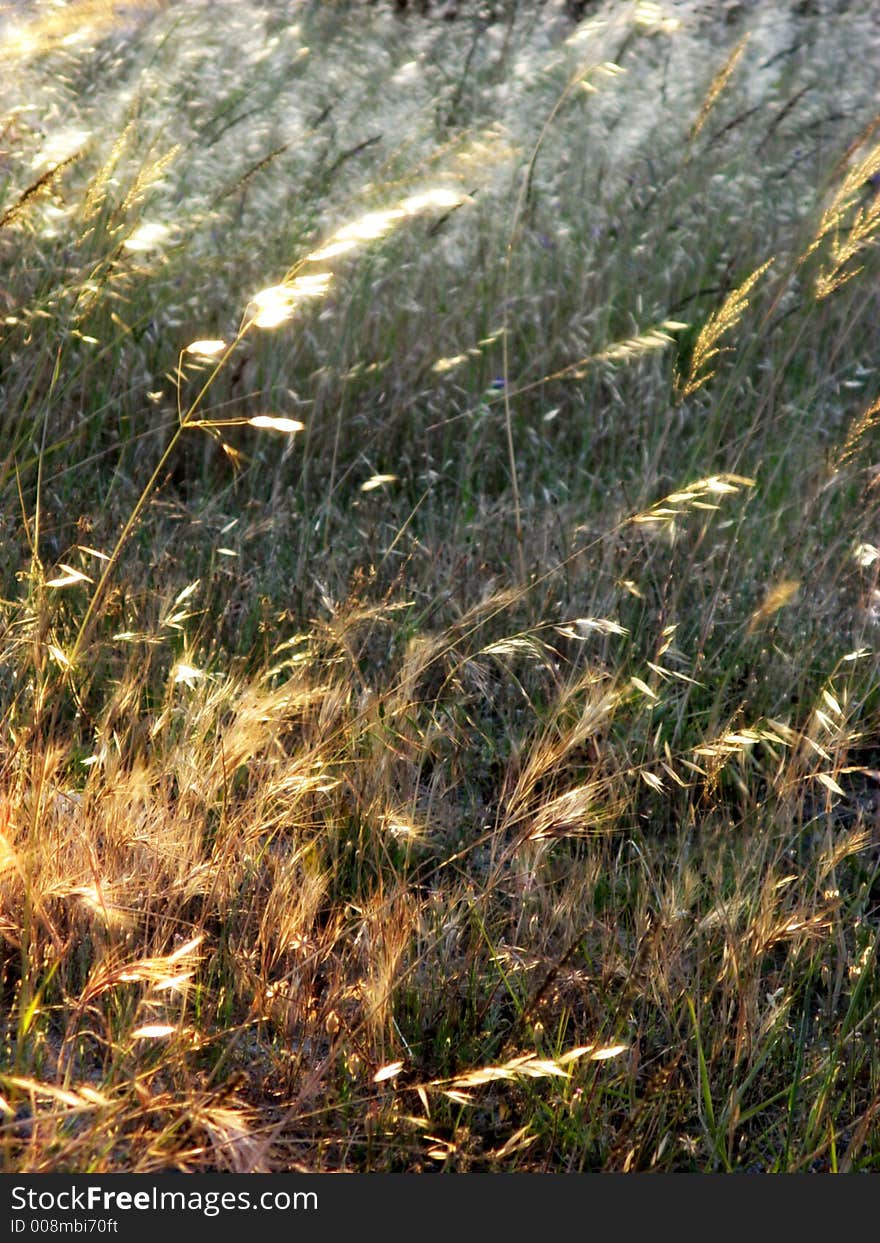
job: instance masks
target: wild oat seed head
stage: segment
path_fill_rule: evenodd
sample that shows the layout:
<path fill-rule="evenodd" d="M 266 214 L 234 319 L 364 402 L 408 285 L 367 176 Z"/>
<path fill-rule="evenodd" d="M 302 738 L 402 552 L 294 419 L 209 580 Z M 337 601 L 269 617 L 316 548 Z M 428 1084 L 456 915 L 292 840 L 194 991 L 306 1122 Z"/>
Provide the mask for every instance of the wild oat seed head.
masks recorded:
<path fill-rule="evenodd" d="M 298 420 L 283 417 L 264 415 L 257 415 L 247 420 L 249 425 L 258 428 L 277 431 L 288 434 L 292 434 L 304 430 L 304 424 Z"/>
<path fill-rule="evenodd" d="M 291 319 L 299 302 L 324 296 L 332 283 L 332 273 L 318 273 L 297 277 L 289 283 L 285 283 L 265 288 L 253 296 L 249 305 L 248 323 L 258 328 L 269 329 L 277 327 Z"/>
<path fill-rule="evenodd" d="M 226 347 L 226 342 L 218 339 L 205 339 L 195 341 L 186 346 L 184 352 L 192 354 L 200 357 L 209 358 L 213 357 L 222 352 Z"/>

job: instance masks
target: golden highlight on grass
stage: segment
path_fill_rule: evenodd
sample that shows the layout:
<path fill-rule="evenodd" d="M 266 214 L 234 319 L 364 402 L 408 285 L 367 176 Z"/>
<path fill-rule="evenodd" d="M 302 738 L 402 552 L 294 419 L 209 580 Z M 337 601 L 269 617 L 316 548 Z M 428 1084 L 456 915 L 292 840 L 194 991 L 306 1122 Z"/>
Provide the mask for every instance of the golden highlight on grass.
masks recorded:
<path fill-rule="evenodd" d="M 642 27 L 651 33 L 674 34 L 682 29 L 682 23 L 680 19 L 673 17 L 665 6 L 652 0 L 638 0 L 634 10 L 633 20 L 636 26 Z"/>
<path fill-rule="evenodd" d="M 745 488 L 753 488 L 757 480 L 744 476 L 726 473 L 696 480 L 681 489 L 668 494 L 648 509 L 632 516 L 629 521 L 634 524 L 666 527 L 674 530 L 676 520 L 689 510 L 716 511 L 719 507 L 714 498 L 735 494 Z"/>
<path fill-rule="evenodd" d="M 303 6 L 294 27 L 270 5 L 221 1 L 132 14 L 97 44 L 72 24 L 90 5 L 57 10 L 72 41 L 6 52 L 12 105 L 0 126 L 8 226 L 3 230 L 0 602 L 0 1146 L 5 1170 L 35 1172 L 791 1171 L 876 1169 L 878 706 L 876 489 L 844 471 L 866 452 L 878 414 L 869 356 L 875 235 L 867 185 L 811 207 L 811 193 L 876 98 L 863 66 L 841 65 L 838 25 L 797 17 L 829 49 L 819 81 L 797 56 L 752 68 L 749 107 L 697 144 L 746 46 L 739 29 L 711 28 L 732 50 L 691 128 L 709 35 L 654 4 L 634 4 L 564 40 L 522 5 L 475 40 L 472 22 L 409 23 L 406 49 L 388 45 L 385 17 L 360 9 L 327 39 L 323 6 Z M 789 276 L 759 329 L 744 314 L 764 272 L 755 238 Z M 854 282 L 842 299 L 799 296 L 805 236 L 824 277 Z M 834 176 L 873 179 L 867 125 Z M 709 386 L 719 354 L 742 340 L 726 385 Z M 76 138 L 81 151 L 68 171 L 35 184 Z M 694 341 L 691 362 L 674 375 L 665 351 Z M 721 304 L 700 329 L 690 308 L 710 296 Z M 846 73 L 847 118 L 829 107 Z"/>
<path fill-rule="evenodd" d="M 16 12 L 4 31 L 0 46 L 0 59 L 20 66 L 23 61 L 52 53 L 60 49 L 81 47 L 87 49 L 102 35 L 113 31 L 121 22 L 130 17 L 130 5 L 122 0 L 75 0 L 65 5 L 44 6 L 34 16 L 25 11 L 25 20 L 17 20 Z M 163 0 L 139 0 L 140 7 L 145 10 L 155 10 L 163 7 Z"/>
<path fill-rule="evenodd" d="M 749 632 L 753 632 L 781 609 L 791 604 L 801 587 L 800 580 L 786 579 L 780 582 L 770 589 L 759 607 L 752 614 L 749 621 Z"/>
<path fill-rule="evenodd" d="M 290 320 L 300 302 L 325 296 L 331 285 L 332 276 L 329 272 L 294 278 L 290 284 L 281 284 L 265 288 L 252 297 L 246 315 L 246 323 L 262 329 L 274 329 Z"/>
<path fill-rule="evenodd" d="M 830 296 L 862 271 L 863 265 L 854 266 L 852 262 L 874 243 L 880 230 L 880 194 L 877 190 L 877 181 L 880 176 L 880 144 L 874 144 L 859 159 L 852 159 L 850 165 L 823 212 L 812 240 L 801 258 L 801 264 L 828 239 L 829 259 L 821 267 L 815 279 L 815 296 L 820 301 Z"/>
<path fill-rule="evenodd" d="M 835 473 L 839 472 L 844 466 L 854 458 L 861 448 L 863 439 L 868 432 L 880 422 L 880 397 L 867 407 L 851 427 L 842 446 L 832 459 L 831 469 Z"/>
<path fill-rule="evenodd" d="M 761 277 L 773 263 L 772 257 L 760 266 L 727 296 L 717 311 L 713 312 L 697 336 L 686 373 L 677 377 L 676 385 L 680 401 L 684 400 L 704 386 L 715 374 L 715 369 L 709 365 L 721 354 L 720 340 L 739 325 L 749 304 L 749 296 Z"/>
<path fill-rule="evenodd" d="M 81 154 L 76 151 L 56 161 L 51 162 L 50 166 L 19 194 L 16 200 L 0 214 L 0 229 L 9 227 L 23 219 L 30 208 L 43 194 L 50 192 L 65 170 L 79 160 Z"/>
<path fill-rule="evenodd" d="M 223 340 L 213 339 L 203 339 L 192 342 L 186 347 L 184 352 L 193 354 L 200 357 L 209 358 L 213 357 L 222 352 L 227 348 L 227 344 Z"/>
<path fill-rule="evenodd" d="M 237 339 L 229 347 L 211 339 L 210 357 L 219 357 L 215 367 L 187 409 L 183 409 L 180 384 L 183 377 L 178 369 L 178 426 L 124 525 L 96 587 L 78 631 L 67 665 L 72 671 L 88 637 L 95 613 L 102 600 L 117 562 L 167 462 L 175 451 L 181 434 L 187 427 L 203 427 L 209 431 L 238 422 L 199 419 L 195 416 L 231 352 L 251 328 L 273 329 L 287 322 L 301 302 L 324 298 L 334 277 L 328 272 L 298 275 L 296 267 L 283 283 L 262 289 L 250 299 Z M 382 235 L 392 223 L 437 208 L 455 208 L 469 197 L 441 187 L 407 197 L 398 207 L 377 217 L 375 212 L 333 237 L 344 242 L 372 240 Z M 123 245 L 130 250 L 151 250 L 165 240 L 167 232 L 164 226 L 147 223 L 139 226 Z M 178 147 L 144 169 L 126 199 L 123 210 L 128 208 L 145 186 L 155 181 L 178 154 Z M 283 431 L 289 433 L 303 429 L 299 421 L 273 416 L 256 416 L 247 421 L 253 426 Z M 235 461 L 240 454 L 232 447 L 221 441 L 224 450 Z M 205 356 L 204 348 L 196 356 Z"/>
<path fill-rule="evenodd" d="M 277 431 L 286 434 L 292 434 L 304 430 L 304 424 L 300 421 L 281 416 L 257 415 L 247 420 L 248 425 L 257 428 Z"/>
<path fill-rule="evenodd" d="M 747 32 L 735 46 L 722 66 L 716 74 L 711 83 L 698 115 L 694 121 L 688 136 L 688 143 L 692 145 L 703 129 L 710 114 L 729 81 L 748 45 L 750 36 Z"/>

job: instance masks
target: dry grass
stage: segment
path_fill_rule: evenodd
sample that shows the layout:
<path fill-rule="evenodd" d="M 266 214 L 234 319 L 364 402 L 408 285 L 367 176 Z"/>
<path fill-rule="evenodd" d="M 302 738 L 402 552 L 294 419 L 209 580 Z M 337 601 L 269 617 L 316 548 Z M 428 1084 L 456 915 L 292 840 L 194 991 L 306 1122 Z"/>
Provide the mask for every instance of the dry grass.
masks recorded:
<path fill-rule="evenodd" d="M 833 32 L 778 0 L 708 58 L 705 28 L 653 4 L 613 5 L 575 30 L 538 5 L 506 5 L 498 20 L 404 21 L 343 6 L 302 5 L 297 27 L 278 6 L 226 5 L 47 7 L 4 38 L 2 411 L 0 415 L 0 982 L 6 1014 L 0 1063 L 0 1142 L 7 1171 L 876 1170 L 880 804 L 876 630 L 880 609 L 873 354 L 877 318 L 875 84 L 846 51 L 871 36 L 870 5 L 844 5 Z M 821 26 L 823 66 L 809 53 Z"/>

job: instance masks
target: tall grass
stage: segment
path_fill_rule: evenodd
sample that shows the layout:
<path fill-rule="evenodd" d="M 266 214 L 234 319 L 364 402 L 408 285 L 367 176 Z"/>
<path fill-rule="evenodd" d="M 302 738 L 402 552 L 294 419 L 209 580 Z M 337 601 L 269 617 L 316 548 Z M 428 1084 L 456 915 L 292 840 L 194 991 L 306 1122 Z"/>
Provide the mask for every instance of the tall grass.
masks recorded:
<path fill-rule="evenodd" d="M 870 4 L 841 5 L 833 23 L 775 2 L 730 25 L 652 4 L 611 4 L 575 27 L 558 6 L 514 3 L 440 22 L 342 4 L 37 5 L 3 30 L 0 490 L 0 978 L 5 1016 L 0 1071 L 0 1140 L 6 1170 L 852 1171 L 877 1169 L 878 701 L 879 538 L 875 483 L 878 127 L 871 58 L 851 51 L 877 44 Z"/>

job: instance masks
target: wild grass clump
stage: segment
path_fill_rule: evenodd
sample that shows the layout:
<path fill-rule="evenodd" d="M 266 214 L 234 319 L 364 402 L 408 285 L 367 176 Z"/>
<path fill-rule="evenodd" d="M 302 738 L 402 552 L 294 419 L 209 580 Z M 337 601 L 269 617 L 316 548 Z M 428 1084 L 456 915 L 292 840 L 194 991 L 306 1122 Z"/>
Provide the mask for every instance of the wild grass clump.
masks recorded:
<path fill-rule="evenodd" d="M 778 0 L 729 25 L 653 4 L 608 4 L 576 26 L 561 5 L 462 6 L 454 22 L 394 16 L 389 7 L 253 4 L 38 5 L 2 29 L 0 487 L 0 987 L 4 1001 L 0 1117 L 4 1169 L 26 1171 L 866 1171 L 878 1168 L 878 621 L 880 617 L 876 387 L 878 125 L 871 57 L 851 54 L 877 41 L 870 4 L 841 4 L 833 24 Z"/>

